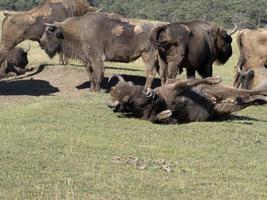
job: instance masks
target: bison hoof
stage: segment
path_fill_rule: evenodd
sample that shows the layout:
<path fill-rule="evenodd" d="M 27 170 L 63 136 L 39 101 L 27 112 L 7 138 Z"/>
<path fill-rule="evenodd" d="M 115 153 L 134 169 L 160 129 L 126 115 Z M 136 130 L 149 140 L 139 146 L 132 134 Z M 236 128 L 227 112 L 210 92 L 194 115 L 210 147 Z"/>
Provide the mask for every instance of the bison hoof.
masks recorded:
<path fill-rule="evenodd" d="M 203 79 L 205 80 L 207 84 L 216 85 L 221 83 L 221 77 L 217 76 L 218 77 L 208 77 Z"/>
<path fill-rule="evenodd" d="M 89 92 L 94 93 L 98 91 L 94 88 L 90 88 L 89 91 Z"/>
<path fill-rule="evenodd" d="M 158 121 L 159 120 L 165 120 L 171 117 L 172 115 L 172 111 L 170 110 L 166 110 L 164 111 L 160 112 L 162 113 L 157 114 Z"/>

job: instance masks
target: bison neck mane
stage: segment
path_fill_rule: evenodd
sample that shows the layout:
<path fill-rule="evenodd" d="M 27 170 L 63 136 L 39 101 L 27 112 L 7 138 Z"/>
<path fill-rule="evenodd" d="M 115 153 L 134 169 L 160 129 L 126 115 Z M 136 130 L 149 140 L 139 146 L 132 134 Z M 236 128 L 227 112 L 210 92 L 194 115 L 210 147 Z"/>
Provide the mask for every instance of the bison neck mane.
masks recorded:
<path fill-rule="evenodd" d="M 63 7 L 67 10 L 68 14 L 67 12 L 68 17 L 76 16 L 80 16 L 83 15 L 89 11 L 94 12 L 98 9 L 97 8 L 89 5 L 89 4 L 86 6 L 85 7 L 83 3 L 79 4 L 76 2 L 72 0 L 42 0 L 38 5 L 31 10 L 30 10 L 26 12 L 32 16 L 32 17 L 45 16 L 50 16 L 53 12 L 54 8 L 56 11 L 61 5 L 62 9 Z"/>
<path fill-rule="evenodd" d="M 61 49 L 66 57 L 74 59 L 80 59 L 84 61 L 85 61 L 85 57 L 84 59 L 83 54 L 81 48 L 81 47 L 77 41 L 73 40 L 64 39 L 62 43 L 62 45 L 60 49 Z"/>

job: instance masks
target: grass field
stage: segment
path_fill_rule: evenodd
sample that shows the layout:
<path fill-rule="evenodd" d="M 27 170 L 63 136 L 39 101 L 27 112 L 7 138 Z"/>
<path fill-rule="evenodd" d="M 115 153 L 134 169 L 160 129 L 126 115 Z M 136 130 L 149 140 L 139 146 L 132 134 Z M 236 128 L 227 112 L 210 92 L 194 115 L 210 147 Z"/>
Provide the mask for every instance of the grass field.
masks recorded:
<path fill-rule="evenodd" d="M 106 107 L 105 100 L 110 96 L 104 93 L 98 94 L 90 94 L 87 89 L 76 91 L 75 85 L 69 85 L 70 89 L 64 93 L 60 92 L 49 95 L 28 95 L 23 93 L 23 88 L 18 95 L 0 95 L 0 199 L 91 199 L 95 200 L 114 199 L 203 199 L 241 199 L 267 199 L 267 107 L 251 107 L 233 115 L 230 119 L 222 122 L 207 122 L 165 126 L 154 124 L 136 119 L 125 118 L 113 113 Z M 62 69 L 78 71 L 72 75 L 73 79 L 78 78 L 78 72 L 85 71 L 75 63 L 65 67 L 57 66 L 58 59 L 51 60 L 38 48 L 36 43 L 32 43 L 32 48 L 29 54 L 30 61 L 29 66 L 33 67 L 41 63 L 50 65 L 41 73 L 47 73 L 52 70 Z M 138 76 L 144 76 L 142 61 L 138 61 L 128 64 L 107 63 L 106 77 L 116 72 Z M 231 85 L 233 81 L 233 67 L 237 61 L 239 55 L 234 41 L 234 54 L 230 61 L 224 66 L 214 66 L 215 75 L 221 75 L 224 85 Z M 55 82 L 49 82 L 53 86 L 65 76 L 54 73 Z M 119 66 L 130 70 L 121 70 Z M 27 42 L 21 46 L 28 46 Z"/>

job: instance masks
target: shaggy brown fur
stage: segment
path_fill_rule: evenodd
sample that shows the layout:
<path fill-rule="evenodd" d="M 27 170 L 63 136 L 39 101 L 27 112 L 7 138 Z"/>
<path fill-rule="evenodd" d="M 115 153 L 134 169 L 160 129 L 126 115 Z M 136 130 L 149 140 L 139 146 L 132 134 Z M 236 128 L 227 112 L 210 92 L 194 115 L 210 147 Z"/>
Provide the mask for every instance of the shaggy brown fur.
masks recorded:
<path fill-rule="evenodd" d="M 68 56 L 80 59 L 84 62 L 88 69 L 91 91 L 100 91 L 100 84 L 104 76 L 104 61 L 121 62 L 127 63 L 136 60 L 141 56 L 146 65 L 147 78 L 146 87 L 151 87 L 152 81 L 155 75 L 155 70 L 157 67 L 157 54 L 150 44 L 149 39 L 151 31 L 155 26 L 152 24 L 142 24 L 133 25 L 123 18 L 106 13 L 88 13 L 81 17 L 76 17 L 70 18 L 60 23 L 49 24 L 41 39 L 41 46 L 51 57 L 62 47 L 63 52 Z"/>
<path fill-rule="evenodd" d="M 9 53 L 2 65 L 0 69 L 0 79 L 2 78 L 19 75 L 23 74 L 26 72 L 26 68 L 25 67 L 27 66 L 28 62 L 27 54 L 28 50 L 26 51 L 23 49 L 19 47 L 16 47 Z"/>
<path fill-rule="evenodd" d="M 236 73 L 235 77 L 234 86 L 238 88 L 240 87 L 246 89 L 267 89 L 267 28 L 254 30 L 244 29 L 239 33 L 237 41 L 240 53 L 239 60 L 236 69 Z"/>
<path fill-rule="evenodd" d="M 45 30 L 45 26 L 44 23 L 52 23 L 56 21 L 62 21 L 68 17 L 85 15 L 84 14 L 89 11 L 95 11 L 98 9 L 88 4 L 87 0 L 42 0 L 39 5 L 31 10 L 24 12 L 4 12 L 5 17 L 2 23 L 2 34 L 0 52 L 0 64 L 1 64 L 10 51 L 18 44 L 23 41 L 28 39 L 39 42 L 41 37 Z M 59 62 L 63 63 L 66 62 L 62 60 Z"/>
<path fill-rule="evenodd" d="M 201 121 L 213 120 L 230 115 L 232 112 L 241 110 L 251 105 L 266 104 L 267 102 L 267 91 L 256 91 L 236 89 L 219 85 L 221 79 L 215 78 L 206 78 L 202 80 L 197 79 L 181 80 L 176 80 L 171 83 L 164 85 L 153 90 L 144 88 L 140 86 L 136 86 L 129 82 L 121 81 L 114 87 L 112 88 L 111 95 L 112 103 L 109 104 L 109 107 L 113 108 L 115 112 L 130 113 L 139 118 L 158 123 L 175 123 Z"/>
<path fill-rule="evenodd" d="M 161 26 L 153 30 L 150 40 L 152 45 L 159 50 L 159 54 L 161 59 L 161 75 L 162 83 L 166 83 L 166 79 L 175 79 L 179 70 L 181 73 L 183 68 L 186 68 L 188 78 L 195 77 L 195 71 L 197 71 L 203 78 L 212 76 L 212 64 L 216 61 L 221 64 L 223 64 L 232 56 L 232 49 L 231 44 L 232 40 L 231 35 L 233 32 L 229 34 L 222 28 L 210 22 L 197 20 L 198 21 L 184 22 L 179 22 Z"/>

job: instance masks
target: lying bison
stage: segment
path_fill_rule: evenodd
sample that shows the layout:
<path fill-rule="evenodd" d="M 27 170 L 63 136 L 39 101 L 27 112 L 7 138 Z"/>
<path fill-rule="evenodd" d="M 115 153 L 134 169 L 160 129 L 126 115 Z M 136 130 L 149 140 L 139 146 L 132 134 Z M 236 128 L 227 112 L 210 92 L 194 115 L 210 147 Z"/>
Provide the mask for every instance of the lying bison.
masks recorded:
<path fill-rule="evenodd" d="M 27 54 L 30 49 L 30 46 L 27 50 L 23 50 L 25 49 L 19 47 L 15 47 L 7 56 L 2 64 L 2 65 L 0 69 L 0 79 L 2 78 L 14 76 L 24 74 L 26 71 L 26 67 L 28 63 L 28 61 Z"/>
<path fill-rule="evenodd" d="M 75 16 L 79 16 L 83 15 L 89 11 L 96 11 L 96 8 L 88 4 L 87 0 L 41 0 L 39 5 L 31 10 L 23 12 L 4 12 L 5 17 L 2 24 L 2 33 L 0 51 L 0 65 L 12 49 L 18 44 L 25 40 L 31 40 L 39 42 L 41 37 L 45 30 L 45 26 L 44 23 L 51 23 L 55 21 L 62 21 L 69 17 Z M 61 55 L 61 63 L 64 63 L 63 59 L 63 55 Z"/>
<path fill-rule="evenodd" d="M 121 112 L 125 114 L 131 114 L 139 118 L 157 123 L 178 123 L 185 122 L 204 121 L 216 119 L 230 115 L 232 112 L 241 110 L 251 105 L 263 104 L 267 103 L 267 91 L 258 91 L 244 90 L 221 86 L 219 78 L 206 78 L 201 80 L 197 79 L 181 80 L 176 80 L 155 89 L 146 89 L 142 86 L 137 86 L 130 82 L 125 82 L 121 76 L 118 76 L 120 80 L 118 84 L 111 89 L 111 96 L 112 102 L 108 104 L 115 112 Z"/>
<path fill-rule="evenodd" d="M 90 90 L 94 92 L 96 91 L 100 91 L 100 85 L 104 75 L 104 61 L 124 62 L 127 63 L 136 60 L 141 56 L 147 67 L 147 76 L 146 87 L 151 87 L 152 81 L 157 63 L 157 56 L 156 52 L 150 45 L 149 39 L 151 31 L 155 26 L 152 24 L 140 24 L 134 25 L 117 16 L 115 18 L 112 14 L 104 13 L 88 13 L 81 17 L 75 17 L 68 19 L 63 22 L 51 24 L 47 24 L 46 30 L 41 39 L 41 47 L 45 50 L 48 55 L 53 56 L 62 46 L 63 53 L 68 56 L 77 58 L 82 60 L 88 69 L 90 84 Z"/>
<path fill-rule="evenodd" d="M 212 65 L 216 60 L 218 64 L 223 64 L 232 56 L 232 46 L 231 48 L 232 39 L 231 35 L 235 33 L 237 29 L 237 27 L 232 31 L 228 33 L 226 30 L 210 22 L 197 20 L 198 21 L 183 22 L 179 22 L 161 26 L 154 29 L 150 39 L 152 46 L 159 50 L 159 55 L 161 62 L 161 66 L 160 71 L 162 84 L 166 82 L 166 79 L 172 79 L 176 78 L 178 71 L 182 72 L 183 68 L 186 68 L 188 78 L 195 77 L 195 71 L 197 71 L 203 78 L 212 76 Z"/>
<path fill-rule="evenodd" d="M 240 87 L 246 89 L 267 89 L 267 29 L 260 29 L 254 30 L 244 29 L 239 33 L 237 41 L 240 53 L 240 55 L 236 70 L 236 74 L 234 84 L 234 86 L 238 88 Z"/>

